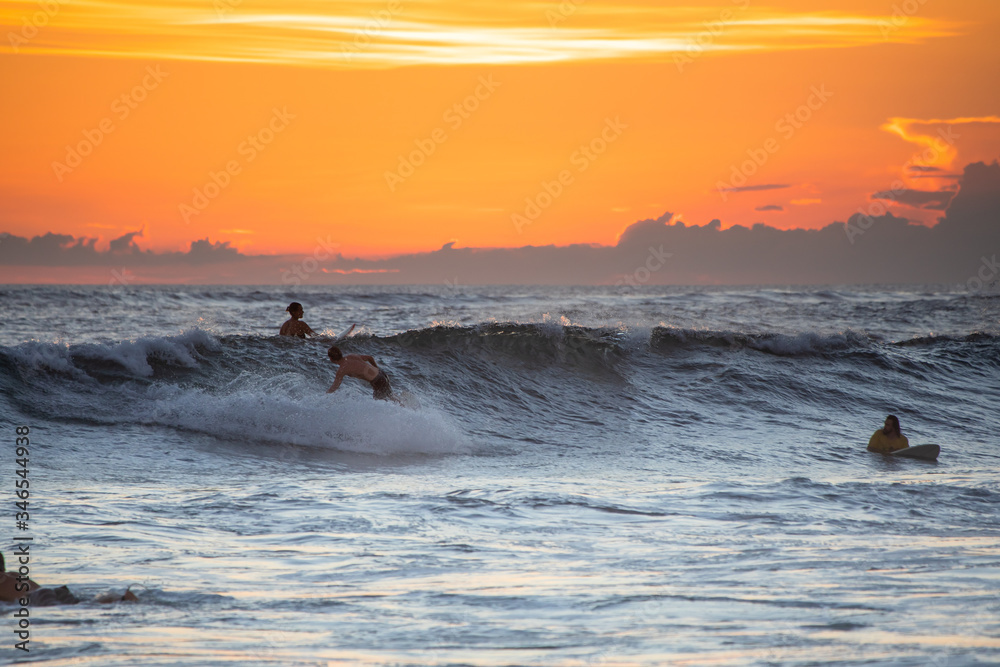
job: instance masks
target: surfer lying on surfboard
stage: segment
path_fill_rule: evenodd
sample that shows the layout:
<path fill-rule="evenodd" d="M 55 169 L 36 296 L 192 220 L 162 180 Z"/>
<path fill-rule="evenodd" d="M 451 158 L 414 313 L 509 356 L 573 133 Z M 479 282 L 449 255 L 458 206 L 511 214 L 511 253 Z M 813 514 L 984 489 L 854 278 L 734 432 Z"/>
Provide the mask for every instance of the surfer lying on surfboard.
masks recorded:
<path fill-rule="evenodd" d="M 345 376 L 353 377 L 369 382 L 373 390 L 373 398 L 381 400 L 392 400 L 400 404 L 399 400 L 394 396 L 386 374 L 377 365 L 373 357 L 366 355 L 343 355 L 339 347 L 333 346 L 328 349 L 328 355 L 331 361 L 339 366 L 334 382 L 326 393 L 333 393 L 338 389 Z"/>
<path fill-rule="evenodd" d="M 901 434 L 899 422 L 898 418 L 893 415 L 888 415 L 885 421 L 883 428 L 875 432 L 871 437 L 867 447 L 868 451 L 886 454 L 909 447 L 908 439 Z"/>

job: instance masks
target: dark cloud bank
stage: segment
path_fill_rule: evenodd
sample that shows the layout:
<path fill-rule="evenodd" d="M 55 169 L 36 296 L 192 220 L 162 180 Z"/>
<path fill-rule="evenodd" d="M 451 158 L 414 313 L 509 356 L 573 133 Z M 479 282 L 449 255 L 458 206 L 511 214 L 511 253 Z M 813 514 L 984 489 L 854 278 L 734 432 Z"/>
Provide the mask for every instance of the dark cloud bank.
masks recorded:
<path fill-rule="evenodd" d="M 109 251 L 97 252 L 94 241 L 49 233 L 29 240 L 6 234 L 0 242 L 0 266 L 8 270 L 18 266 L 51 267 L 125 267 L 142 283 L 170 268 L 170 275 L 185 282 L 271 284 L 379 284 L 412 283 L 449 284 L 838 284 L 963 283 L 976 290 L 1000 278 L 995 256 L 1000 255 L 1000 164 L 975 163 L 966 167 L 958 190 L 935 227 L 927 227 L 887 213 L 876 217 L 856 213 L 846 222 L 834 222 L 819 230 L 780 230 L 761 224 L 723 229 L 717 219 L 702 226 L 671 222 L 671 213 L 628 226 L 615 246 L 573 245 L 495 249 L 455 248 L 451 242 L 438 250 L 375 260 L 351 259 L 324 251 L 322 242 L 313 255 L 289 256 L 245 256 L 227 244 L 195 241 L 188 252 L 159 254 L 141 250 L 133 239 L 141 233 L 133 232 L 113 241 Z M 932 205 L 942 200 L 905 192 L 901 196 L 917 205 Z"/>
<path fill-rule="evenodd" d="M 142 236 L 142 231 L 131 232 L 111 241 L 109 250 L 102 252 L 95 250 L 96 239 L 49 233 L 29 239 L 7 234 L 0 234 L 0 264 L 26 266 L 116 266 L 125 263 L 134 267 L 159 267 L 175 265 L 194 265 L 248 259 L 226 242 L 212 243 L 206 239 L 192 242 L 189 251 L 161 253 L 141 250 L 134 239 Z"/>

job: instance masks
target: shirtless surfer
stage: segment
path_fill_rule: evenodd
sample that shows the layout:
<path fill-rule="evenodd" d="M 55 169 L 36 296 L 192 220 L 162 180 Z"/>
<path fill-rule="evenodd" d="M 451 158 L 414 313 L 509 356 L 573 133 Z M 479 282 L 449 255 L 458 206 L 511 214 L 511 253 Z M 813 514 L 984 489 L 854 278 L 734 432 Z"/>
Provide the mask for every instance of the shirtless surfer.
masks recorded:
<path fill-rule="evenodd" d="M 392 400 L 399 403 L 399 399 L 394 396 L 386 374 L 377 365 L 373 357 L 366 355 L 343 355 L 339 347 L 333 346 L 328 349 L 328 355 L 331 361 L 339 366 L 334 382 L 326 393 L 333 393 L 338 389 L 345 376 L 353 377 L 369 382 L 373 390 L 373 398 L 381 400 Z"/>
<path fill-rule="evenodd" d="M 301 321 L 304 311 L 302 305 L 298 302 L 292 302 L 286 309 L 291 318 L 284 323 L 279 330 L 279 335 L 286 336 L 296 336 L 304 339 L 308 335 L 317 335 L 305 322 Z"/>
<path fill-rule="evenodd" d="M 901 434 L 899 422 L 898 418 L 894 415 L 888 415 L 885 421 L 883 428 L 875 432 L 870 439 L 867 449 L 869 451 L 887 454 L 900 450 L 905 449 L 909 447 L 907 438 Z"/>

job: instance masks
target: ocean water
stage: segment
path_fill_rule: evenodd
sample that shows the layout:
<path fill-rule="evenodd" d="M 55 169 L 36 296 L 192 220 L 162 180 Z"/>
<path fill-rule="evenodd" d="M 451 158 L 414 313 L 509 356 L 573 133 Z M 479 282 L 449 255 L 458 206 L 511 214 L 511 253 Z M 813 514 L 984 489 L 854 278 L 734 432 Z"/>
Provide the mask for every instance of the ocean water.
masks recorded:
<path fill-rule="evenodd" d="M 7 509 L 3 550 L 11 561 L 12 537 L 32 535 L 31 576 L 42 585 L 69 585 L 81 604 L 31 609 L 30 654 L 15 650 L 13 606 L 0 604 L 0 660 L 57 665 L 714 665 L 901 665 L 951 667 L 1000 663 L 1000 296 L 938 287 L 745 288 L 359 287 L 38 287 L 0 286 L 0 480 Z M 335 369 L 324 356 L 330 339 L 282 339 L 275 335 L 291 300 L 303 302 L 306 323 L 328 335 L 359 322 L 344 351 L 374 355 L 395 386 L 416 398 L 410 408 L 372 400 L 371 389 L 352 379 L 328 396 Z M 943 453 L 936 463 L 866 453 L 864 445 L 889 412 L 898 415 L 911 444 L 939 443 Z M 15 431 L 30 427 L 30 529 L 14 529 Z M 93 598 L 131 585 L 140 602 L 101 606 Z"/>

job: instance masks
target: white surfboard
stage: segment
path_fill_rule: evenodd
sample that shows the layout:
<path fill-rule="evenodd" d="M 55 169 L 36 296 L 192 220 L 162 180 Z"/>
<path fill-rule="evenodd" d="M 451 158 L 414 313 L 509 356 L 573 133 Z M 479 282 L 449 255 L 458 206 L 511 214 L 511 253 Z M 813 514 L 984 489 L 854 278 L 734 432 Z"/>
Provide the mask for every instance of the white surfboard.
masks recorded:
<path fill-rule="evenodd" d="M 334 342 L 339 342 L 348 337 L 357 325 L 352 323 L 352 325 L 339 334 L 334 338 Z"/>
<path fill-rule="evenodd" d="M 940 446 L 935 444 L 924 444 L 910 447 L 895 451 L 891 453 L 892 456 L 910 458 L 932 461 L 937 459 L 940 453 Z"/>

